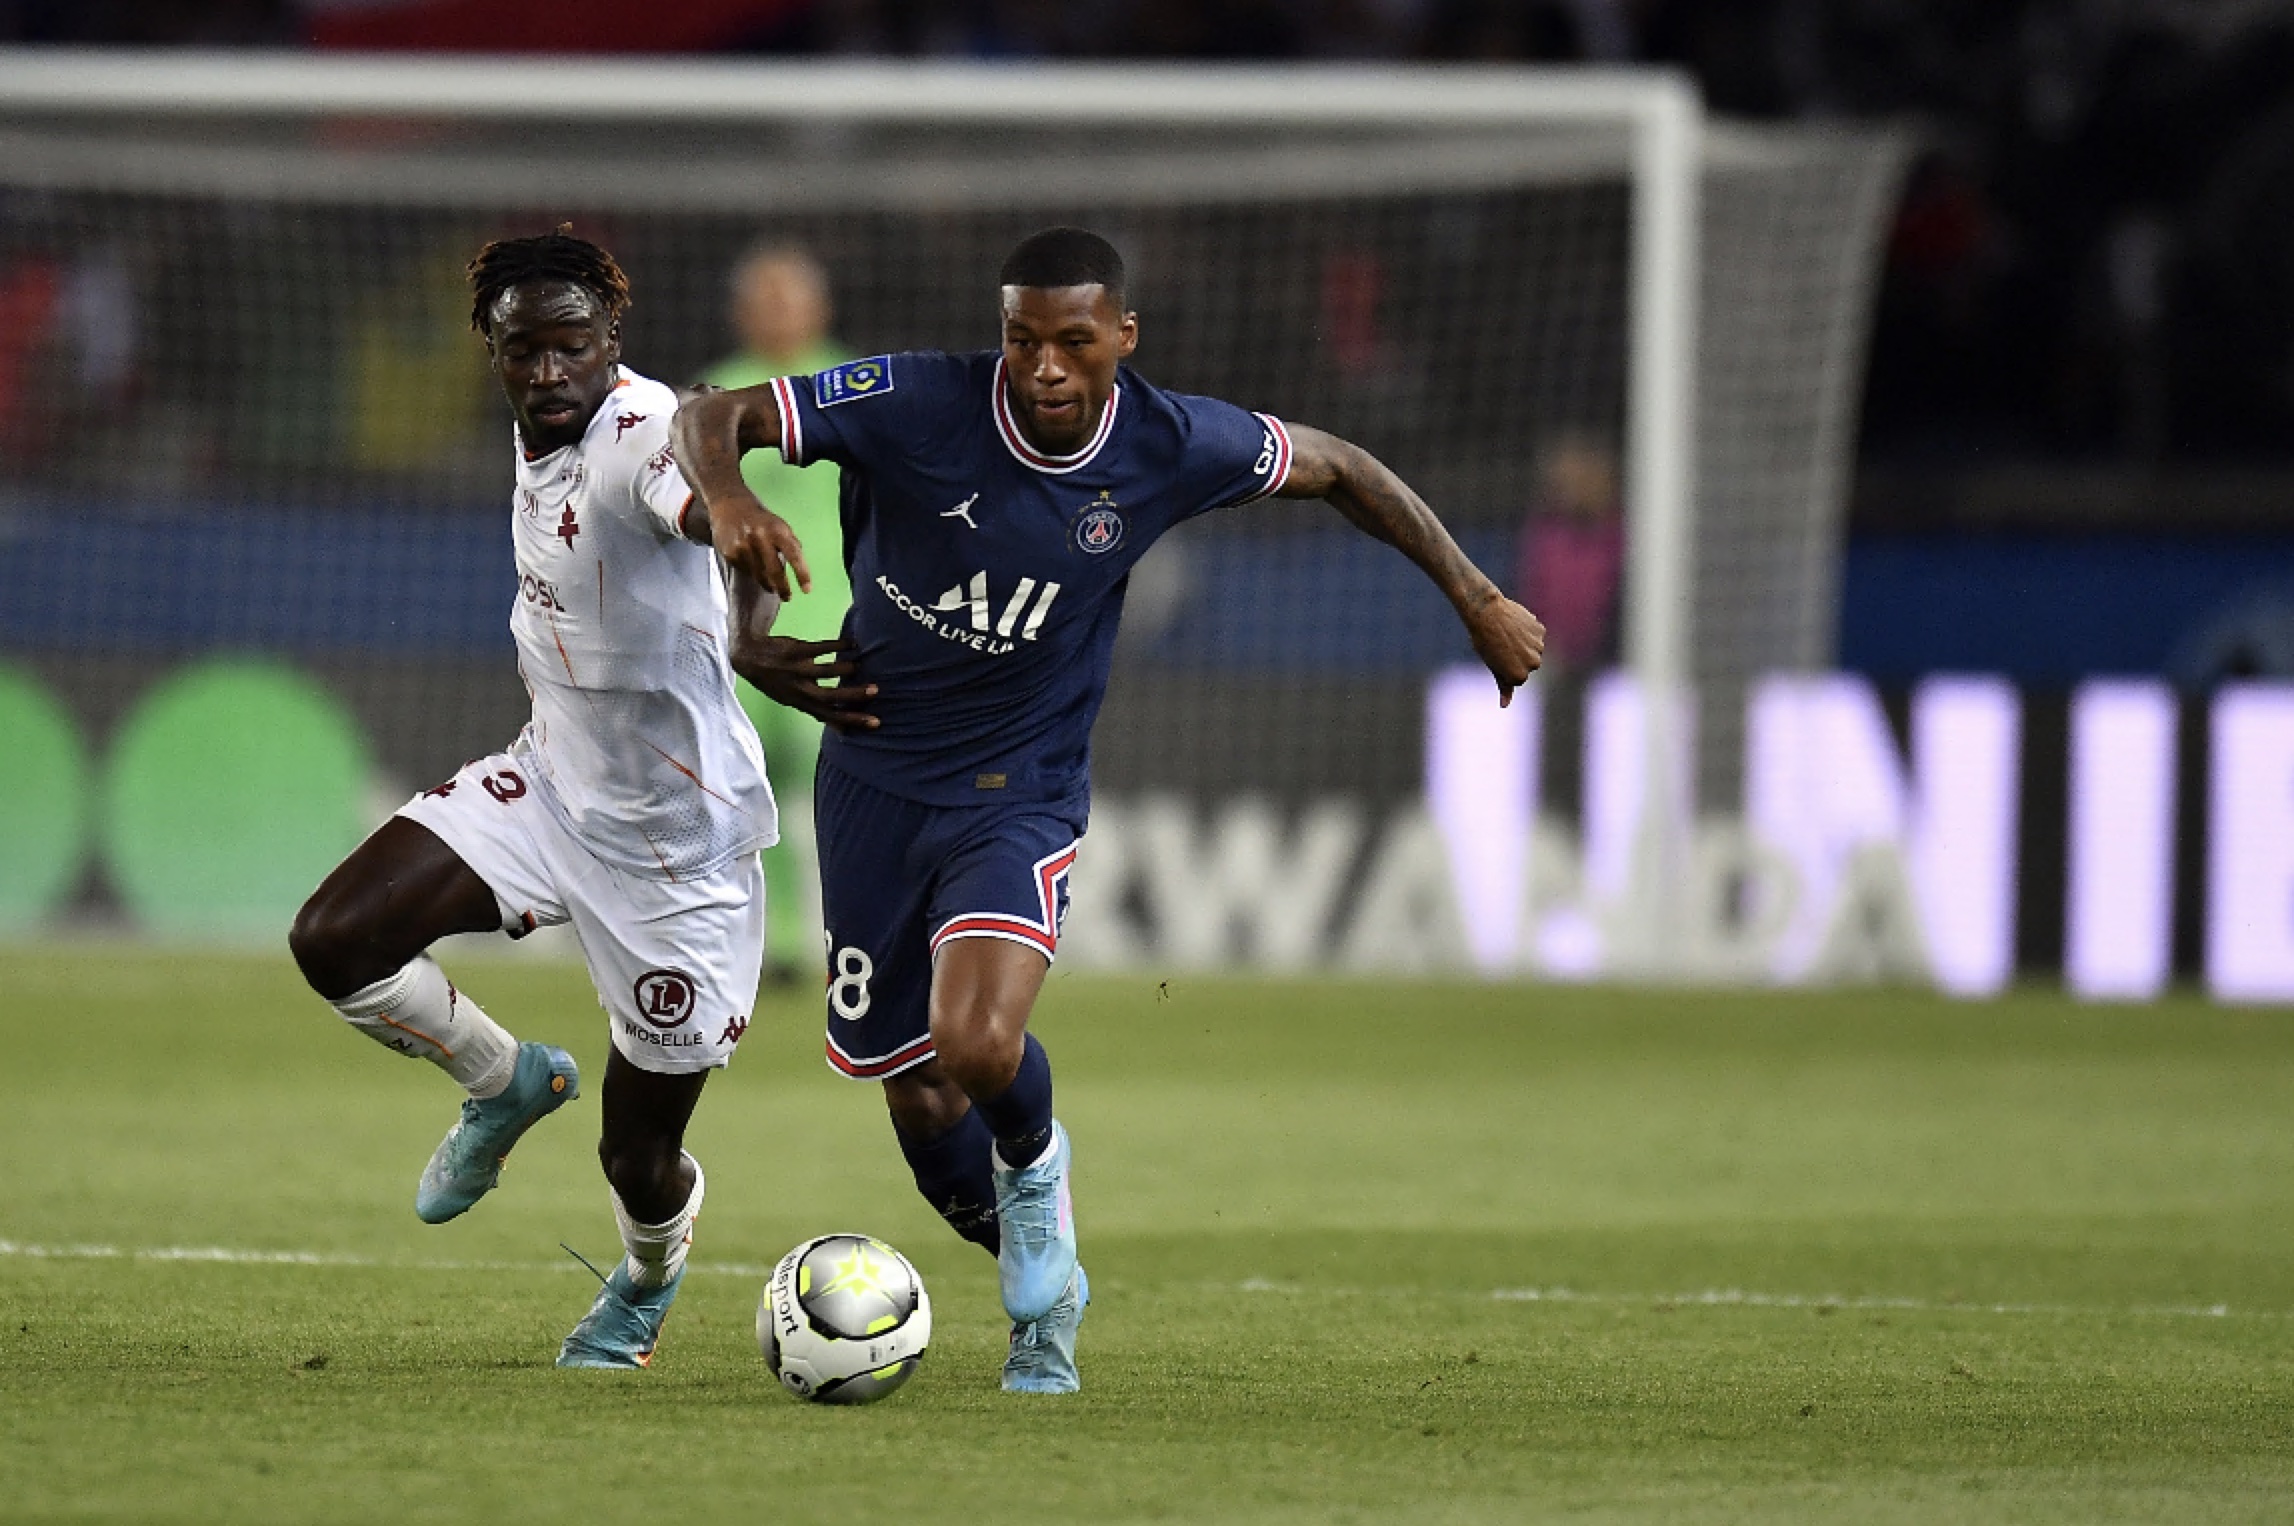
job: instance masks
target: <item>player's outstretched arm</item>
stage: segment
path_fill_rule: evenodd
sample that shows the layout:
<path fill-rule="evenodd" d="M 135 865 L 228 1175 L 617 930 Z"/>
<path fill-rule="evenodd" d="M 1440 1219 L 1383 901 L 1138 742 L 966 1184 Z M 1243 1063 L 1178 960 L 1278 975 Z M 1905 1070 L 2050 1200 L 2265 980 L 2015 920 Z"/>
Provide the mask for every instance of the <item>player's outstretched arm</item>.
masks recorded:
<path fill-rule="evenodd" d="M 1399 549 L 1427 574 L 1456 610 L 1477 653 L 1496 678 L 1502 706 L 1509 704 L 1513 690 L 1541 665 L 1546 629 L 1536 616 L 1508 597 L 1472 563 L 1428 505 L 1390 469 L 1361 447 L 1322 431 L 1292 424 L 1293 462 L 1278 497 L 1324 499 L 1363 531 Z"/>
<path fill-rule="evenodd" d="M 738 466 L 743 452 L 779 442 L 779 410 L 770 385 L 736 391 L 714 392 L 684 400 L 671 423 L 671 440 L 680 469 L 705 511 L 705 517 L 688 516 L 687 535 L 715 547 L 730 566 L 746 573 L 783 600 L 792 596 L 791 571 L 795 588 L 809 593 L 812 585 L 800 542 L 789 525 L 759 502 L 743 480 Z"/>

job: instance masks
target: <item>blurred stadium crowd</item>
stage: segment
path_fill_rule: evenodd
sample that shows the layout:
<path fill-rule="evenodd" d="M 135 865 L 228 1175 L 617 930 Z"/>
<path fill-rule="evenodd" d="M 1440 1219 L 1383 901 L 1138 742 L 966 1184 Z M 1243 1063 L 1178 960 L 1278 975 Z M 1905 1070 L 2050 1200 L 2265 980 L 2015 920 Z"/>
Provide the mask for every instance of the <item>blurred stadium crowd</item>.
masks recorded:
<path fill-rule="evenodd" d="M 669 9 L 575 0 L 4 0 L 0 40 L 39 42 L 944 56 L 1677 62 L 1697 73 L 1716 110 L 1758 117 L 1893 116 L 1919 124 L 1926 144 L 1893 234 L 1866 415 L 1866 460 L 1918 464 L 1949 455 L 2121 465 L 2285 461 L 2294 432 L 2294 54 L 2291 0 L 860 0 L 698 0 Z M 1881 493 L 1863 508 L 1899 524 L 1934 493 Z"/>

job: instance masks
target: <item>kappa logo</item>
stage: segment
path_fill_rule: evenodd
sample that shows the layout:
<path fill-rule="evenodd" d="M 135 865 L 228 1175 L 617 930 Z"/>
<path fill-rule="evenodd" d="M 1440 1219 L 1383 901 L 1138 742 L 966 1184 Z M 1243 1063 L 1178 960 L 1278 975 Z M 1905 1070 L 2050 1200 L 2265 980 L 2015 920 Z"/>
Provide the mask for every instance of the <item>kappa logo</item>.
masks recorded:
<path fill-rule="evenodd" d="M 1076 548 L 1087 554 L 1098 555 L 1112 551 L 1122 543 L 1126 527 L 1125 522 L 1109 493 L 1103 490 L 1098 497 L 1077 519 L 1074 529 L 1074 537 Z"/>
<path fill-rule="evenodd" d="M 638 1016 L 653 1028 L 666 1032 L 680 1027 L 692 1016 L 698 998 L 695 982 L 680 970 L 655 968 L 637 977 L 633 988 Z"/>
<path fill-rule="evenodd" d="M 639 424 L 646 422 L 649 416 L 637 413 L 618 413 L 615 418 L 616 433 L 615 440 L 618 444 L 625 433 Z"/>
<path fill-rule="evenodd" d="M 812 378 L 816 406 L 825 408 L 852 401 L 888 394 L 895 390 L 889 355 L 878 356 L 847 362 L 818 373 Z"/>
<path fill-rule="evenodd" d="M 982 494 L 976 492 L 951 509 L 941 513 L 938 517 L 947 518 L 962 518 L 967 527 L 976 531 L 979 527 L 971 516 L 971 509 Z"/>

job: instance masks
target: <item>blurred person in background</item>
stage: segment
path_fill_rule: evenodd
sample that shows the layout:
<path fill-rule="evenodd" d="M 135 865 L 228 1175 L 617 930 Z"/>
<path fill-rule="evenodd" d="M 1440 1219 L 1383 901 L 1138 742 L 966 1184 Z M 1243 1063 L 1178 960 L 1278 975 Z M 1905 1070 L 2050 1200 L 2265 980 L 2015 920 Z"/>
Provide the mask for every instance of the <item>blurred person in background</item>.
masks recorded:
<path fill-rule="evenodd" d="M 729 317 L 742 349 L 707 372 L 704 381 L 731 391 L 760 385 L 778 377 L 826 372 L 849 357 L 827 337 L 833 309 L 825 270 L 811 253 L 797 244 L 765 241 L 749 248 L 732 269 Z M 792 708 L 767 701 L 743 680 L 740 696 L 762 739 L 769 769 L 784 799 L 782 840 L 763 854 L 769 907 L 767 975 L 789 982 L 816 970 L 823 959 L 817 864 L 810 801 L 822 723 Z M 794 528 L 813 566 L 810 592 L 792 591 L 773 626 L 774 635 L 809 641 L 836 641 L 852 598 L 842 553 L 838 469 L 832 464 L 791 467 L 776 453 L 753 452 L 741 464 L 747 487 Z"/>
<path fill-rule="evenodd" d="M 1546 666 L 1550 670 L 1580 674 L 1615 660 L 1618 647 L 1617 620 L 1624 551 L 1619 465 L 1615 451 L 1586 433 L 1565 430 L 1551 438 L 1540 453 L 1538 495 L 1523 523 L 1518 544 L 1515 592 L 1521 602 L 1540 611 L 1547 624 Z"/>

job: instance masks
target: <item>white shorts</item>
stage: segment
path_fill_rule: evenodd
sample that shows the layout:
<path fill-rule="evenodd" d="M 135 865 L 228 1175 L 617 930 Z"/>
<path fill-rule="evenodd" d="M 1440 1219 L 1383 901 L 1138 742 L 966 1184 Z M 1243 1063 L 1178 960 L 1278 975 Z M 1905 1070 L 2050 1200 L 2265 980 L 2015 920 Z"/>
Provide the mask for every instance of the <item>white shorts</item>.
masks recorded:
<path fill-rule="evenodd" d="M 766 897 L 758 856 L 747 852 L 705 878 L 670 883 L 633 875 L 603 863 L 563 824 L 523 765 L 505 752 L 468 763 L 445 783 L 419 794 L 396 813 L 431 830 L 494 891 L 505 932 L 515 939 L 539 927 L 573 923 L 617 1048 L 632 1064 L 653 1072 L 689 1072 L 726 1065 L 748 1025 L 763 963 Z"/>

